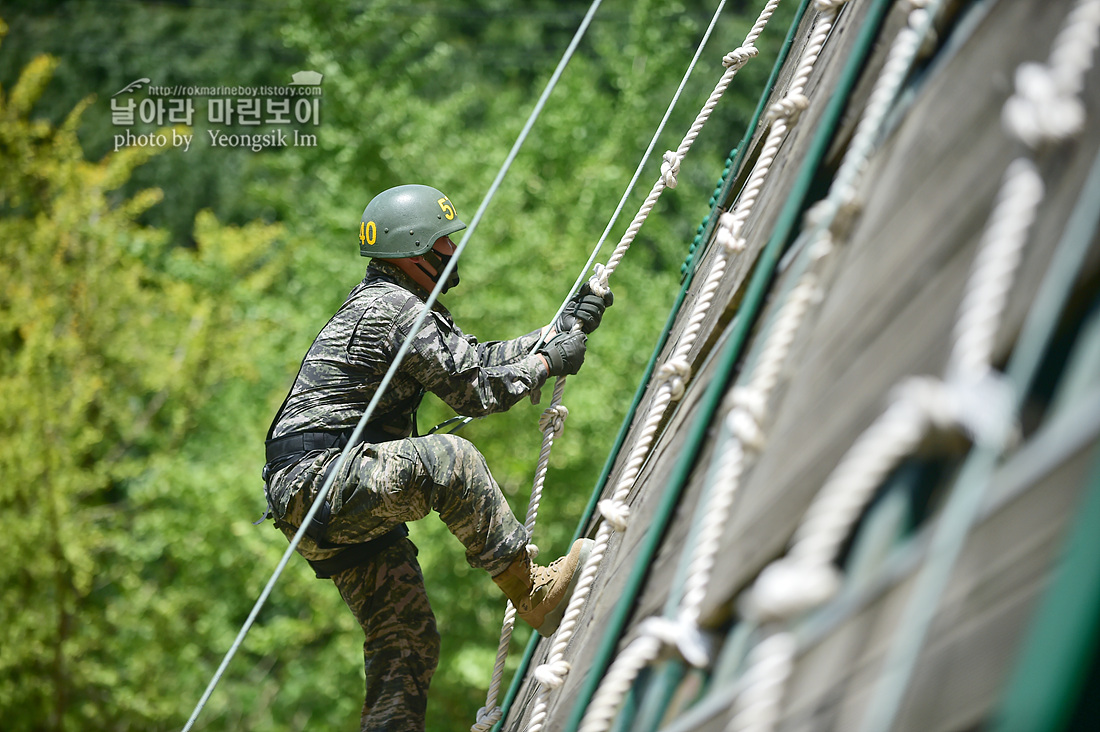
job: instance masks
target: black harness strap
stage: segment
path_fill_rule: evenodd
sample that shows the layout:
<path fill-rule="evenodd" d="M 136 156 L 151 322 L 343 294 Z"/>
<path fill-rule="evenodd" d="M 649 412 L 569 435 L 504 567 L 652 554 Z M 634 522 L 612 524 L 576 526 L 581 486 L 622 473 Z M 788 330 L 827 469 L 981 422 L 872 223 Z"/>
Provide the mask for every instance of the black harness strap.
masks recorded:
<path fill-rule="evenodd" d="M 343 449 L 348 443 L 353 430 L 344 430 L 339 432 L 319 431 L 307 431 L 292 433 L 275 438 L 267 439 L 265 443 L 266 462 L 269 464 L 288 456 L 333 448 Z M 390 441 L 404 436 L 388 432 L 385 428 L 372 422 L 365 426 L 357 443 L 368 442 L 374 443 Z"/>

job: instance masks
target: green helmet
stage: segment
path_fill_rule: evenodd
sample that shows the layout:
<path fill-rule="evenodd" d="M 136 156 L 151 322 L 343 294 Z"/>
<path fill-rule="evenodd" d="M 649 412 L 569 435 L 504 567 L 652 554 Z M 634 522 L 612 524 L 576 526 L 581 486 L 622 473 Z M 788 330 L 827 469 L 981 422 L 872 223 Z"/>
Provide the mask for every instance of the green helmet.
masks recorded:
<path fill-rule="evenodd" d="M 421 256 L 430 250 L 439 238 L 466 228 L 465 224 L 458 218 L 454 206 L 442 192 L 429 186 L 414 184 L 407 184 L 388 189 L 374 197 L 367 205 L 362 216 L 359 234 L 361 256 L 388 259 Z"/>

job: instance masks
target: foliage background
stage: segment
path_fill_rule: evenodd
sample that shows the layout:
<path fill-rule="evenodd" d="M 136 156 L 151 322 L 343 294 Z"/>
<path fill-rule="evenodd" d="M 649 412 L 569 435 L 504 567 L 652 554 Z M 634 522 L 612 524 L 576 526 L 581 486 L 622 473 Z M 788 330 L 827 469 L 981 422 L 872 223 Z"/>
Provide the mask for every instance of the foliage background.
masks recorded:
<path fill-rule="evenodd" d="M 264 432 L 314 334 L 361 276 L 365 261 L 356 256 L 358 216 L 371 195 L 402 182 L 426 182 L 446 191 L 468 222 L 588 6 L 578 2 L 475 0 L 449 2 L 114 2 L 5 2 L 0 72 L 0 508 L 6 529 L 6 558 L 0 565 L 0 716 L 5 730 L 164 730 L 181 728 L 286 547 L 280 533 L 250 523 L 264 509 L 259 476 Z M 713 11 L 711 3 L 607 0 L 462 259 L 462 287 L 444 299 L 466 331 L 488 340 L 524 333 L 548 321 L 603 231 Z M 680 267 L 725 161 L 754 108 L 792 10 L 786 7 L 760 41 L 761 58 L 744 69 L 685 162 L 678 189 L 667 191 L 613 280 L 617 299 L 566 394 L 571 420 L 555 450 L 537 541 L 547 557 L 567 548 L 680 285 Z M 362 697 L 361 633 L 331 584 L 316 581 L 304 562 L 292 561 L 196 727 L 208 730 L 355 729 Z M 192 149 L 114 148 L 109 97 L 138 76 L 160 85 L 283 85 L 302 68 L 324 73 L 319 145 L 250 152 L 209 146 L 204 99 L 197 99 Z M 412 526 L 443 637 L 443 655 L 429 706 L 430 730 L 467 729 L 484 698 L 504 604 L 487 576 L 469 569 L 442 523 L 431 517 Z M 518 515 L 523 515 L 539 444 L 538 407 L 525 402 L 508 413 L 472 423 L 463 433 L 482 449 Z M 720 57 L 739 44 L 758 9 L 732 2 L 600 260 L 604 261 L 658 173 L 660 151 L 675 147 L 721 72 Z M 439 401 L 427 401 L 419 416 L 422 430 L 451 415 Z M 529 635 L 521 630 L 514 640 L 513 667 Z"/>

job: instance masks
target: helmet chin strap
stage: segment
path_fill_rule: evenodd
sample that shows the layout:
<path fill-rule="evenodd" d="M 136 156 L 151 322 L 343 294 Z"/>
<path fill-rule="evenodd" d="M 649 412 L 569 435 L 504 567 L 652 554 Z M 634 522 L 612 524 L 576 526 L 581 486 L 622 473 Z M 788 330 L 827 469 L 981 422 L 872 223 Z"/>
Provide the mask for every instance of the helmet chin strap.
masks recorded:
<path fill-rule="evenodd" d="M 433 283 L 438 283 L 440 273 L 442 273 L 453 255 L 443 255 L 432 249 L 422 254 L 422 258 L 430 264 L 435 270 L 435 275 L 419 262 L 415 263 Z M 450 289 L 458 285 L 460 280 L 456 267 L 442 288 L 440 293 L 445 293 Z"/>

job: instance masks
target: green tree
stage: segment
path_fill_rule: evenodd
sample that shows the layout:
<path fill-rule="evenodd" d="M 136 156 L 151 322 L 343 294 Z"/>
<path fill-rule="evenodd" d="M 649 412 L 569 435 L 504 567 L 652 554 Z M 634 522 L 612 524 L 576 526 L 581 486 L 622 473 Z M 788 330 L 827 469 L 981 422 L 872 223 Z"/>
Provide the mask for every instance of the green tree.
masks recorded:
<path fill-rule="evenodd" d="M 253 86 L 286 84 L 301 67 L 301 54 L 288 50 L 275 32 L 283 20 L 278 4 L 258 6 L 245 13 L 238 3 L 171 3 L 116 0 L 107 8 L 93 0 L 19 0 L 4 3 L 4 13 L 13 31 L 0 51 L 0 84 L 14 82 L 10 77 L 38 54 L 47 53 L 57 59 L 51 90 L 35 106 L 38 115 L 59 123 L 80 100 L 94 93 L 97 98 L 80 120 L 77 130 L 84 151 L 95 160 L 114 149 L 114 136 L 131 128 L 135 134 L 152 130 L 156 126 L 112 124 L 110 96 L 137 78 L 149 78 L 151 84 L 161 86 Z M 199 141 L 188 150 L 168 150 L 134 169 L 119 191 L 127 196 L 150 186 L 163 189 L 168 203 L 145 210 L 139 221 L 168 231 L 174 244 L 190 244 L 194 217 L 200 209 L 209 208 L 223 221 L 240 224 L 257 219 L 273 222 L 278 214 L 249 188 L 251 183 L 263 180 L 270 170 L 263 159 L 247 149 L 214 148 Z M 195 125 L 204 124 L 206 97 L 195 98 Z M 250 130 L 239 126 L 226 126 L 227 132 Z"/>
<path fill-rule="evenodd" d="M 139 216 L 163 197 L 155 188 L 124 198 L 115 194 L 152 150 L 134 147 L 88 163 L 75 134 L 86 101 L 57 126 L 30 116 L 57 62 L 43 55 L 29 64 L 11 89 L 0 92 L 0 339 L 0 510 L 8 527 L 6 559 L 0 568 L 0 705 L 6 730 L 176 729 L 207 681 L 210 666 L 228 646 L 282 548 L 245 518 L 260 511 L 255 433 L 262 433 L 269 374 L 262 373 L 270 323 L 293 315 L 266 294 L 288 264 L 283 227 L 256 223 L 241 227 L 223 226 L 208 212 L 196 217 L 193 247 L 171 247 L 166 232 L 139 224 Z M 355 673 L 328 697 L 306 682 L 295 660 L 272 662 L 272 649 L 289 641 L 307 648 L 296 655 L 313 668 L 334 655 L 357 656 L 345 639 L 354 628 L 338 617 L 339 597 L 300 599 L 311 578 L 291 571 L 243 660 L 244 675 L 228 681 L 210 714 L 229 707 L 227 728 L 286 729 L 286 721 L 307 719 L 335 727 L 356 714 Z"/>

